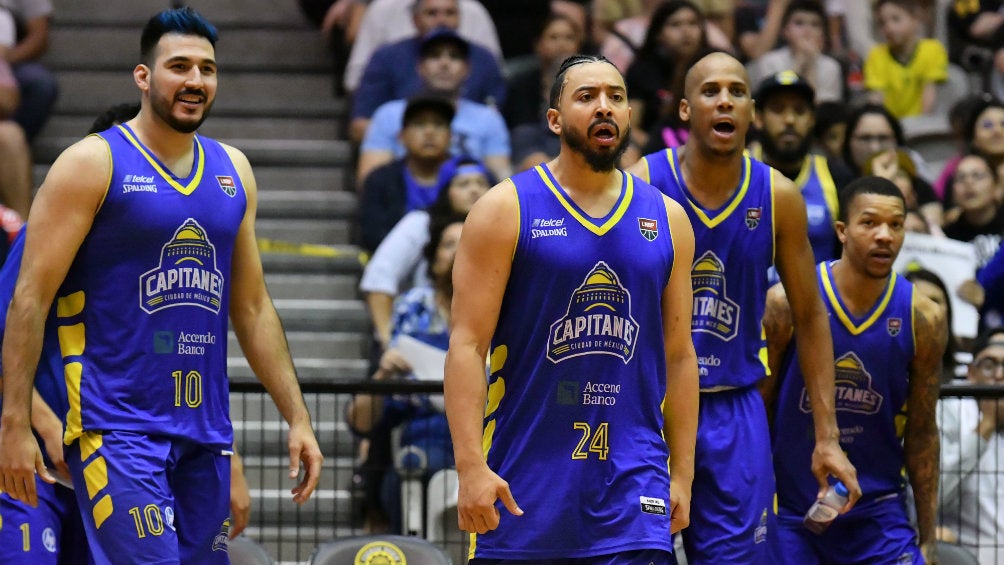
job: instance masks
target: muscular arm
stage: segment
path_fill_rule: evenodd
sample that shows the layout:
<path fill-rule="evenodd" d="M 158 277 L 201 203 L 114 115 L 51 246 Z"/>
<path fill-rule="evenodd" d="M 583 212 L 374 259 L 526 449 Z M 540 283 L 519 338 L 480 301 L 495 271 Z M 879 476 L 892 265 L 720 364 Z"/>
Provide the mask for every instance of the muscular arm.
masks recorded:
<path fill-rule="evenodd" d="M 16 499 L 34 506 L 37 502 L 34 475 L 35 470 L 47 481 L 53 482 L 44 467 L 38 446 L 30 431 L 32 386 L 40 355 L 45 322 L 51 303 L 92 223 L 105 192 L 110 174 L 110 159 L 106 143 L 95 137 L 88 137 L 67 149 L 53 164 L 32 206 L 26 234 L 23 262 L 8 313 L 2 351 L 4 372 L 3 413 L 0 433 L 0 488 Z"/>
<path fill-rule="evenodd" d="M 812 409 L 816 443 L 812 459 L 812 470 L 820 485 L 820 497 L 828 484 L 826 474 L 832 474 L 842 481 L 851 493 L 846 511 L 861 495 L 854 468 L 847 459 L 839 444 L 840 434 L 835 414 L 834 356 L 828 318 L 818 290 L 818 285 L 813 263 L 813 254 L 807 236 L 807 219 L 805 205 L 798 188 L 789 180 L 774 171 L 775 203 L 774 217 L 784 221 L 776 221 L 776 264 L 790 307 L 795 339 L 803 346 L 798 348 L 798 360 Z"/>
<path fill-rule="evenodd" d="M 690 267 L 693 263 L 694 237 L 690 222 L 682 208 L 668 197 L 664 197 L 674 244 L 674 267 L 662 298 L 663 328 L 667 362 L 667 389 L 664 407 L 664 433 L 670 452 L 671 499 L 672 507 L 671 524 L 674 534 L 689 525 L 691 491 L 694 475 L 695 446 L 698 418 L 699 392 L 697 360 L 691 334 L 692 290 Z"/>
<path fill-rule="evenodd" d="M 910 368 L 909 388 L 907 404 L 908 412 L 904 434 L 904 455 L 906 468 L 915 498 L 920 546 L 926 557 L 933 556 L 938 498 L 939 470 L 939 435 L 936 420 L 936 410 L 940 386 L 941 362 L 947 339 L 947 324 L 934 303 L 927 298 L 914 295 L 914 334 L 916 352 Z"/>
<path fill-rule="evenodd" d="M 773 420 L 774 409 L 779 381 L 782 362 L 791 340 L 793 331 L 790 307 L 787 300 L 783 285 L 775 285 L 768 291 L 767 300 L 763 323 L 767 343 L 768 365 L 768 375 L 760 384 L 759 388 L 764 400 L 769 419 Z"/>
<path fill-rule="evenodd" d="M 482 446 L 483 422 L 487 397 L 485 363 L 511 269 L 511 262 L 518 235 L 518 204 L 514 188 L 510 181 L 505 181 L 492 189 L 476 203 L 468 216 L 458 247 L 453 270 L 454 294 L 451 311 L 452 325 L 445 369 L 444 387 L 446 412 L 453 441 L 456 464 L 460 483 L 458 507 L 460 529 L 484 533 L 498 526 L 500 516 L 493 503 L 500 497 L 513 514 L 522 514 L 512 497 L 507 483 L 488 468 Z"/>
<path fill-rule="evenodd" d="M 295 502 L 302 503 L 308 499 L 316 486 L 323 460 L 311 427 L 310 418 L 302 397 L 282 325 L 265 285 L 262 266 L 256 243 L 254 226 L 257 200 L 256 184 L 249 164 L 245 156 L 234 148 L 226 148 L 238 171 L 247 196 L 247 209 L 237 235 L 232 259 L 230 315 L 237 338 L 252 370 L 268 391 L 279 411 L 290 427 L 288 443 L 290 458 L 290 478 L 296 478 L 301 461 L 305 464 L 306 472 L 303 481 L 293 489 Z"/>

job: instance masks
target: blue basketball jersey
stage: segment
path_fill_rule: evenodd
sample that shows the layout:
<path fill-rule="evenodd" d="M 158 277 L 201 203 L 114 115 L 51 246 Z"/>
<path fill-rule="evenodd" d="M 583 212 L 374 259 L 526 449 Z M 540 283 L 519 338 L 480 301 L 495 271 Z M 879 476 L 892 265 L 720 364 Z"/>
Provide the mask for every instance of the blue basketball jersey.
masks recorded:
<path fill-rule="evenodd" d="M 883 295 L 865 316 L 858 318 L 849 312 L 838 293 L 831 272 L 831 263 L 821 263 L 818 268 L 820 289 L 829 315 L 835 357 L 836 415 L 841 434 L 841 446 L 857 469 L 857 475 L 865 501 L 900 492 L 904 489 L 902 436 L 906 418 L 909 372 L 915 349 L 913 329 L 913 285 L 893 272 Z M 798 514 L 805 512 L 815 499 L 819 487 L 808 466 L 815 443 L 811 410 L 797 359 L 797 345 L 793 339 L 784 357 L 779 382 L 773 431 L 774 459 L 779 505 Z"/>
<path fill-rule="evenodd" d="M 816 263 L 835 259 L 838 242 L 833 224 L 838 215 L 839 206 L 837 190 L 825 157 L 820 155 L 808 154 L 804 160 L 798 175 L 793 181 L 800 189 L 806 206 L 808 235 Z M 759 159 L 761 152 L 756 150 L 753 156 Z"/>
<path fill-rule="evenodd" d="M 56 301 L 58 331 L 70 403 L 65 442 L 69 443 L 88 430 L 119 430 L 180 437 L 226 451 L 232 443 L 226 368 L 230 266 L 235 239 L 248 202 L 238 174 L 221 144 L 201 136 L 194 136 L 194 163 L 187 178 L 177 178 L 138 139 L 128 126 L 122 125 L 99 134 L 109 146 L 112 169 L 106 195 L 68 273 Z"/>
<path fill-rule="evenodd" d="M 693 198 L 682 179 L 676 148 L 645 156 L 651 183 L 682 206 L 689 216 L 695 235 L 695 256 L 692 272 L 694 303 L 692 323 L 693 340 L 698 357 L 701 390 L 743 387 L 754 384 L 766 375 L 766 347 L 761 325 L 768 286 L 768 270 L 774 261 L 774 232 L 772 168 L 744 154 L 740 183 L 733 196 L 717 210 L 706 209 Z"/>
<path fill-rule="evenodd" d="M 661 311 L 662 295 L 674 266 L 674 250 L 664 198 L 654 187 L 625 173 L 620 198 L 605 218 L 590 218 L 572 200 L 543 164 L 512 177 L 519 203 L 519 234 L 498 323 L 493 337 L 484 441 L 488 465 L 507 481 L 526 514 L 518 518 L 503 510 L 499 529 L 472 537 L 471 557 L 501 559 L 544 559 L 586 557 L 640 549 L 671 550 L 668 451 L 664 438 L 662 405 L 666 392 L 666 363 Z"/>

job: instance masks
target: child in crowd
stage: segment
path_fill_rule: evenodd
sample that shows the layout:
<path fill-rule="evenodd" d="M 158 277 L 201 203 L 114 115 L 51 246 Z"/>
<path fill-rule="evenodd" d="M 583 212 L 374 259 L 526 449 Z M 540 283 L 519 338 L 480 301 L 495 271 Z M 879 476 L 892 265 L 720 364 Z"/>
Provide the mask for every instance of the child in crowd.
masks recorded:
<path fill-rule="evenodd" d="M 875 8 L 876 17 L 885 43 L 874 46 L 864 64 L 865 85 L 875 102 L 882 103 L 898 118 L 933 113 L 936 101 L 936 83 L 947 81 L 948 62 L 946 49 L 938 40 L 921 38 L 923 23 L 921 19 L 920 8 L 915 0 L 877 0 Z"/>

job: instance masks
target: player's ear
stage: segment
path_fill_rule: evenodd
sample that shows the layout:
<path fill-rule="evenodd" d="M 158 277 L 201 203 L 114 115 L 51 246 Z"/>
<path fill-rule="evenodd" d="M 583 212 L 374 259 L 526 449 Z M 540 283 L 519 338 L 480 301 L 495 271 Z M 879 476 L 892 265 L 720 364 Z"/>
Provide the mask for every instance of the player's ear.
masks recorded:
<path fill-rule="evenodd" d="M 838 220 L 834 222 L 834 228 L 836 232 L 838 238 L 841 243 L 842 244 L 846 243 L 847 238 L 846 231 L 846 223 Z"/>
<path fill-rule="evenodd" d="M 689 101 L 685 98 L 681 98 L 679 106 L 679 111 L 678 109 L 680 119 L 684 122 L 689 122 L 690 118 L 690 112 Z"/>
<path fill-rule="evenodd" d="M 145 93 L 149 91 L 149 81 L 150 69 L 144 64 L 139 64 L 134 68 L 133 73 L 134 81 L 141 91 Z"/>
<path fill-rule="evenodd" d="M 549 130 L 560 137 L 562 126 L 560 118 L 560 114 L 556 108 L 548 108 L 546 115 Z"/>

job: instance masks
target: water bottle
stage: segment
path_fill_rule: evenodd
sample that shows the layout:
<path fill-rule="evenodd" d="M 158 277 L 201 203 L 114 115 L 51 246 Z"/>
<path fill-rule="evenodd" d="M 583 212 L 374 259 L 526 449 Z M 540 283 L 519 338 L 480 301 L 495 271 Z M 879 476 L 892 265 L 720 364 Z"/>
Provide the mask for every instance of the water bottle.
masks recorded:
<path fill-rule="evenodd" d="M 817 534 L 824 532 L 839 514 L 840 510 L 848 502 L 848 491 L 844 484 L 838 481 L 828 489 L 822 498 L 815 501 L 806 514 L 803 521 L 806 528 Z"/>

